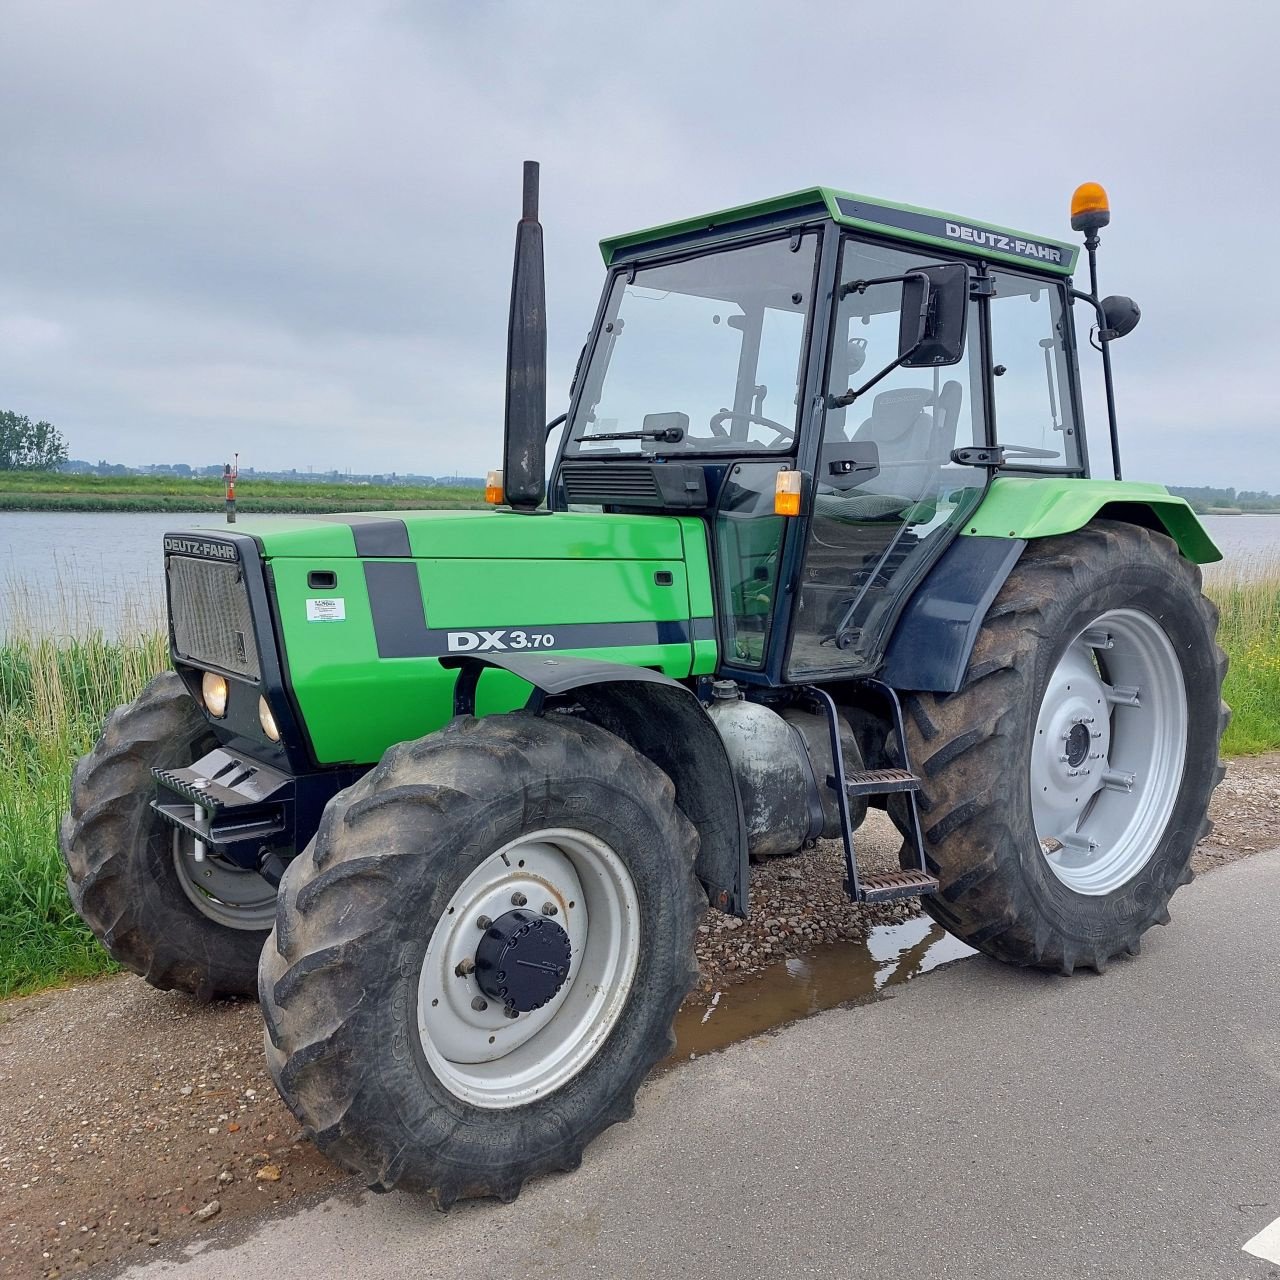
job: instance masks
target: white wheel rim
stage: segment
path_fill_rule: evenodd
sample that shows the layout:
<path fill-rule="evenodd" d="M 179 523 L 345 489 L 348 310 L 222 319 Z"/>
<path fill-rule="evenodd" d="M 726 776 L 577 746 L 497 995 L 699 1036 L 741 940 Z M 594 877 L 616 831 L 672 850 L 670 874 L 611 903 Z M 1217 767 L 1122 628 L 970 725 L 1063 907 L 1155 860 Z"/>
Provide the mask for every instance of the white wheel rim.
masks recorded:
<path fill-rule="evenodd" d="M 521 1106 L 555 1091 L 580 1072 L 605 1043 L 626 1006 L 639 960 L 640 905 L 632 877 L 614 850 L 599 838 L 579 830 L 555 828 L 520 837 L 489 855 L 454 892 L 429 941 L 419 979 L 417 1021 L 421 1047 L 434 1073 L 451 1093 L 476 1107 L 497 1109 Z M 519 905 L 533 913 L 553 908 L 550 918 L 567 932 L 572 950 L 568 975 L 558 992 L 542 1007 L 510 1019 L 496 1001 L 486 1001 L 475 975 L 467 970 L 483 934 L 478 919 L 496 920 Z"/>
<path fill-rule="evenodd" d="M 1092 896 L 1107 895 L 1133 879 L 1150 861 L 1167 827 L 1182 783 L 1188 727 L 1185 683 L 1174 648 L 1160 623 L 1140 610 L 1119 609 L 1102 614 L 1072 639 L 1047 682 L 1033 737 L 1030 767 L 1033 819 L 1041 850 L 1055 876 L 1075 892 Z"/>

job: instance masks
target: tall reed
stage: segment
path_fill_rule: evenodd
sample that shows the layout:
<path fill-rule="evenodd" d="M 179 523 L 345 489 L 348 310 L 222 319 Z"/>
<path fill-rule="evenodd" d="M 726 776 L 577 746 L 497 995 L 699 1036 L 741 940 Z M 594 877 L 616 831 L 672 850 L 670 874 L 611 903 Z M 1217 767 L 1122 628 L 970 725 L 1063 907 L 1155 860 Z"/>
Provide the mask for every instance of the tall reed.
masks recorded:
<path fill-rule="evenodd" d="M 0 996 L 31 989 L 53 981 L 100 972 L 109 967 L 107 957 L 72 911 L 63 882 L 64 872 L 57 846 L 58 825 L 67 805 L 70 770 L 75 759 L 90 748 L 111 708 L 131 700 L 146 681 L 166 665 L 167 653 L 158 631 L 111 641 L 100 635 L 56 638 L 10 627 L 8 637 L 0 643 Z"/>
<path fill-rule="evenodd" d="M 1212 566 L 1206 576 L 1206 593 L 1220 606 L 1219 641 L 1231 660 L 1223 695 L 1234 713 L 1222 747 L 1226 755 L 1254 754 L 1280 748 L 1280 550 L 1220 567 Z"/>

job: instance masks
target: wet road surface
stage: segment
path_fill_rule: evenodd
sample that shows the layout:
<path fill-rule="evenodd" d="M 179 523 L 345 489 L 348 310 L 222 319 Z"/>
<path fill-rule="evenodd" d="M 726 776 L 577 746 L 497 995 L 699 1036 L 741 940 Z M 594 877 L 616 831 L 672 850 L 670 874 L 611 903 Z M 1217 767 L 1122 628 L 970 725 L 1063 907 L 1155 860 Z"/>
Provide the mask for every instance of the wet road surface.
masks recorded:
<path fill-rule="evenodd" d="M 1140 959 L 1069 979 L 1011 970 L 975 956 L 912 983 L 891 999 L 833 1011 L 673 1068 L 645 1086 L 635 1120 L 610 1131 L 589 1149 L 580 1172 L 534 1182 L 513 1205 L 471 1204 L 441 1216 L 408 1197 L 350 1193 L 212 1242 L 199 1256 L 130 1269 L 130 1278 L 270 1275 L 276 1280 L 456 1277 L 870 1277 L 1172 1278 L 1280 1277 L 1280 1262 L 1243 1251 L 1280 1242 L 1280 1067 L 1280 852 L 1257 855 L 1192 884 L 1174 902 L 1174 926 L 1149 933 Z"/>

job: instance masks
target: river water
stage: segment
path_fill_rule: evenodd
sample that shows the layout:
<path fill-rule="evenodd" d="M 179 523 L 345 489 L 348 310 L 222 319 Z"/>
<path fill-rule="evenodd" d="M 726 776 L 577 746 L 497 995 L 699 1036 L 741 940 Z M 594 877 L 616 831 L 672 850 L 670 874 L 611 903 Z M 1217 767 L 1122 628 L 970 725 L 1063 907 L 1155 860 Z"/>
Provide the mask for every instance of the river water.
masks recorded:
<path fill-rule="evenodd" d="M 152 624 L 161 617 L 163 608 L 163 572 L 162 535 L 170 529 L 227 528 L 222 514 L 124 513 L 42 513 L 0 512 L 0 634 L 20 627 L 58 633 L 85 633 L 99 628 L 110 635 Z M 1203 522 L 1224 553 L 1224 563 L 1208 569 L 1210 575 L 1252 576 L 1280 557 L 1280 515 L 1206 516 Z"/>

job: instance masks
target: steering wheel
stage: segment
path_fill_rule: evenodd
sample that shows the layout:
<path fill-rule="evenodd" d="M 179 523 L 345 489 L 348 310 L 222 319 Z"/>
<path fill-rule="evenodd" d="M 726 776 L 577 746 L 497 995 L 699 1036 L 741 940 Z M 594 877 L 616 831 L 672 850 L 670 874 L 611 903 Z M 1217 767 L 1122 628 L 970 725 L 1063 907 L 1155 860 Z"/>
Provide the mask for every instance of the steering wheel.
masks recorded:
<path fill-rule="evenodd" d="M 779 442 L 793 439 L 795 434 L 794 428 L 754 413 L 740 413 L 727 409 L 722 409 L 711 417 L 709 425 L 713 433 L 722 438 L 729 438 L 723 424 L 729 420 L 740 420 L 761 425 L 774 431 L 779 437 Z"/>

